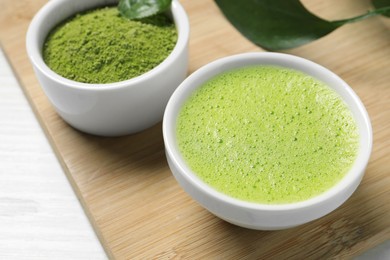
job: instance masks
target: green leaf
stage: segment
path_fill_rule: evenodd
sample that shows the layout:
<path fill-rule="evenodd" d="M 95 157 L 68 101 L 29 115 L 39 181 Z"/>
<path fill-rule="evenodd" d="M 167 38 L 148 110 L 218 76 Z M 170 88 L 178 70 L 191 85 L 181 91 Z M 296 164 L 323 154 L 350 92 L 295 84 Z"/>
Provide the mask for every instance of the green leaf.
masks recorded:
<path fill-rule="evenodd" d="M 170 6 L 172 0 L 120 0 L 118 5 L 118 9 L 121 14 L 125 17 L 129 19 L 139 19 L 147 17 L 166 11 Z"/>
<path fill-rule="evenodd" d="M 334 21 L 328 21 L 320 18 L 313 14 L 304 7 L 299 0 L 214 0 L 225 16 L 238 31 L 251 41 L 262 48 L 274 51 L 296 47 L 320 38 L 330 33 L 344 24 L 358 21 L 380 14 L 389 15 L 390 9 L 390 0 L 373 0 L 374 4 L 378 8 L 374 10 L 370 10 L 365 14 L 346 19 Z"/>
<path fill-rule="evenodd" d="M 370 10 L 366 13 L 358 16 L 346 19 L 334 21 L 332 21 L 333 24 L 341 26 L 342 25 L 349 23 L 360 21 L 367 18 L 378 15 L 382 15 L 389 16 L 390 14 L 390 0 L 373 0 L 373 2 L 374 6 L 378 9 Z"/>
<path fill-rule="evenodd" d="M 269 50 L 278 50 L 292 48 L 309 42 L 319 38 L 331 32 L 340 26 L 322 19 L 312 14 L 301 4 L 299 0 L 243 0 L 239 1 L 235 0 L 215 0 L 217 4 L 226 17 L 236 29 L 255 44 Z"/>
<path fill-rule="evenodd" d="M 387 10 L 381 14 L 388 17 L 390 17 L 390 0 L 372 0 L 372 2 L 373 6 L 377 9 L 382 8 L 387 8 Z"/>

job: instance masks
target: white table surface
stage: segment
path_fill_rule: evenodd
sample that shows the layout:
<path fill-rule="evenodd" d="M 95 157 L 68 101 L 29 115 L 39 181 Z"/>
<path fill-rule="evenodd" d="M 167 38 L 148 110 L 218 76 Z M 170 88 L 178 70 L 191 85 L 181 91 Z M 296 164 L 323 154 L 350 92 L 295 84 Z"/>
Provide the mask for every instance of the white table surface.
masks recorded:
<path fill-rule="evenodd" d="M 0 259 L 108 259 L 92 228 L 55 155 L 29 105 L 3 53 L 0 48 Z"/>
<path fill-rule="evenodd" d="M 3 53 L 0 48 L 0 259 L 108 259 L 93 230 L 55 155 L 48 142 L 46 137 L 30 107 Z M 390 260 L 390 240 L 356 258 L 360 260 Z"/>

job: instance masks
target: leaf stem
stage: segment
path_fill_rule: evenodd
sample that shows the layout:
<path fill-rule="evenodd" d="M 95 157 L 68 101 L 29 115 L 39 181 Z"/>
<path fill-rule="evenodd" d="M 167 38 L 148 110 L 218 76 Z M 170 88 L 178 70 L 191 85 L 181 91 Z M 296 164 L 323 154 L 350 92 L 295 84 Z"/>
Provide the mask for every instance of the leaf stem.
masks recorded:
<path fill-rule="evenodd" d="M 390 12 L 390 6 L 386 6 L 388 7 L 378 8 L 379 9 L 370 10 L 366 13 L 358 16 L 346 19 L 333 21 L 331 23 L 335 24 L 336 26 L 340 26 L 349 23 L 351 23 L 363 20 L 370 17 L 378 15 L 383 14 Z"/>

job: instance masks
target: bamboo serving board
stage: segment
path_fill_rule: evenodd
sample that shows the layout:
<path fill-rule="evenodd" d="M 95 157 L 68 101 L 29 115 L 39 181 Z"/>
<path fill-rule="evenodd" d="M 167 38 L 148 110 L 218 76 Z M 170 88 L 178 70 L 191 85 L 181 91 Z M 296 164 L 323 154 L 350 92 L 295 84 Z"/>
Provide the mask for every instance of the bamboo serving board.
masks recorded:
<path fill-rule="evenodd" d="M 299 259 L 350 258 L 390 238 L 390 44 L 390 19 L 377 17 L 358 23 L 345 26 L 319 40 L 287 52 L 315 61 L 337 73 L 357 92 L 367 109 L 372 121 L 374 136 L 373 152 L 364 179 L 356 192 L 345 204 L 327 216 L 305 225 L 287 230 L 267 232 L 244 229 L 227 223 L 209 213 L 189 197 L 175 181 L 166 163 L 161 128 L 159 124 L 139 134 L 116 138 L 103 138 L 80 133 L 63 122 L 52 108 L 37 81 L 25 52 L 25 36 L 28 25 L 33 16 L 46 1 L 42 0 L 0 0 L 0 35 L 1 43 L 39 120 L 47 135 L 68 177 L 99 237 L 109 257 L 117 259 L 171 259 L 175 258 L 200 259 L 210 258 L 227 259 L 273 259 L 294 258 Z M 181 0 L 189 15 L 191 29 L 190 52 L 190 73 L 209 62 L 218 58 L 238 53 L 263 50 L 253 45 L 238 33 L 223 17 L 212 0 Z M 371 7 L 369 1 L 308 0 L 303 3 L 315 13 L 327 19 L 341 19 L 363 13 Z"/>

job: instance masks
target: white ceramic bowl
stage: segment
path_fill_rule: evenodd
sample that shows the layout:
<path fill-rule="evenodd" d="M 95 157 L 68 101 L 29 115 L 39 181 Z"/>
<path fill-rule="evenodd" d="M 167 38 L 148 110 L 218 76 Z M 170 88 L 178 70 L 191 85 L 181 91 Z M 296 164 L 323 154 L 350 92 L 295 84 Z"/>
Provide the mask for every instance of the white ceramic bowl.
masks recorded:
<path fill-rule="evenodd" d="M 178 40 L 171 54 L 160 64 L 150 71 L 132 79 L 115 83 L 105 84 L 86 84 L 67 79 L 53 72 L 44 62 L 42 56 L 42 47 L 46 37 L 52 28 L 65 19 L 79 12 L 97 7 L 116 4 L 118 0 L 51 0 L 35 15 L 28 29 L 26 42 L 27 52 L 37 77 L 45 93 L 60 116 L 73 127 L 88 133 L 105 136 L 115 136 L 135 133 L 152 126 L 161 120 L 167 103 L 172 93 L 187 76 L 188 60 L 189 22 L 184 9 L 177 0 L 173 0 L 170 11 L 178 32 Z"/>
<path fill-rule="evenodd" d="M 372 131 L 370 121 L 367 113 L 359 98 L 347 84 L 335 74 L 323 67 L 308 60 L 291 55 L 274 53 L 247 53 L 224 58 L 211 63 L 196 71 L 183 82 L 174 93 L 168 103 L 163 120 L 163 133 L 167 159 L 171 170 L 178 182 L 187 193 L 213 214 L 231 223 L 247 228 L 265 230 L 283 229 L 303 224 L 321 217 L 329 213 L 338 207 L 351 196 L 359 184 L 362 178 L 371 153 L 372 143 Z M 232 69 L 255 64 L 260 65 L 272 65 L 290 68 L 301 71 L 322 81 L 340 94 L 351 110 L 359 128 L 360 134 L 360 149 L 355 163 L 343 179 L 333 187 L 321 195 L 301 202 L 279 205 L 258 204 L 239 200 L 220 193 L 200 180 L 189 168 L 179 152 L 176 139 L 176 122 L 178 114 L 183 104 L 192 92 L 206 81 L 220 73 Z"/>

